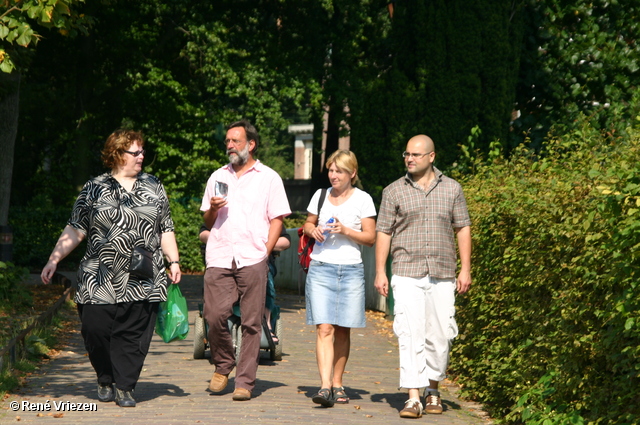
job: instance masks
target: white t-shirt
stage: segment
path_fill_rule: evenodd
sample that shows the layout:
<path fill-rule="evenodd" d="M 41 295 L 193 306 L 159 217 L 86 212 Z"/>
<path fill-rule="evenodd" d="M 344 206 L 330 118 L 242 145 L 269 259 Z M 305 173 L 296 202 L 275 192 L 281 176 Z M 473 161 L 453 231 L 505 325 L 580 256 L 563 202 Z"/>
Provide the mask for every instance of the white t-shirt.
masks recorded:
<path fill-rule="evenodd" d="M 328 200 L 331 188 L 326 191 L 326 196 L 319 215 L 318 223 L 321 225 L 334 216 L 345 226 L 357 231 L 362 231 L 361 218 L 376 217 L 375 205 L 370 195 L 360 189 L 356 188 L 347 201 L 337 207 Z M 341 234 L 329 234 L 322 245 L 314 244 L 313 250 L 310 256 L 313 260 L 334 264 L 358 264 L 362 262 L 361 252 L 358 244 L 349 238 Z M 317 215 L 318 201 L 322 190 L 318 190 L 313 196 L 307 209 L 309 213 Z"/>

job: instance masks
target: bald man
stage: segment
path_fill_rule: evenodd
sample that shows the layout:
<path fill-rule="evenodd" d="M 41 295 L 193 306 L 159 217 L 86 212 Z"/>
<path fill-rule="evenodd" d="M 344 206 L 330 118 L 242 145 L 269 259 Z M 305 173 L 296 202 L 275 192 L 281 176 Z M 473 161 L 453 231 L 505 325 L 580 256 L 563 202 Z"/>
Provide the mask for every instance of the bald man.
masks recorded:
<path fill-rule="evenodd" d="M 442 404 L 437 385 L 446 377 L 451 341 L 459 334 L 455 318 L 455 291 L 461 294 L 467 292 L 471 284 L 471 224 L 463 192 L 459 183 L 445 176 L 433 165 L 436 155 L 433 140 L 425 135 L 417 135 L 409 140 L 403 156 L 408 173 L 384 189 L 377 226 L 375 287 L 380 294 L 387 297 L 390 283 L 394 299 L 394 331 L 398 337 L 400 358 L 400 388 L 408 389 L 409 397 L 400 413 L 401 418 L 419 418 L 424 413 L 442 414 Z M 392 257 L 392 277 L 389 283 L 386 273 L 386 264 L 389 253 Z M 456 278 L 457 257 L 454 235 L 457 239 L 461 263 L 461 268 Z M 420 398 L 420 389 L 424 389 L 424 408 Z"/>

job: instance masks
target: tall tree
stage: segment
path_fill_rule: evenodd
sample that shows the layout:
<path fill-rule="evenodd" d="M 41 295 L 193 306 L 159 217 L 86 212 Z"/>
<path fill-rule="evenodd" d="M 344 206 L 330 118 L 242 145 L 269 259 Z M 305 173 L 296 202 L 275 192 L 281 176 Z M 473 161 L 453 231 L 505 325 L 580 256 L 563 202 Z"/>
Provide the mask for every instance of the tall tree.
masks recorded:
<path fill-rule="evenodd" d="M 85 1 L 83 0 L 2 0 L 0 4 L 0 121 L 0 171 L 0 226 L 7 226 L 11 191 L 11 186 L 14 158 L 14 150 L 18 123 L 21 71 L 26 65 L 29 55 L 25 50 L 37 43 L 42 37 L 32 25 L 48 28 L 53 28 L 65 34 L 73 34 L 78 30 L 84 31 L 90 22 L 88 18 L 76 14 L 69 6 Z"/>
<path fill-rule="evenodd" d="M 15 140 L 18 123 L 19 90 L 20 84 L 20 74 L 16 72 L 9 74 L 0 71 L 0 226 L 6 226 L 8 221 L 9 202 L 10 198 L 12 177 Z"/>
<path fill-rule="evenodd" d="M 400 155 L 408 139 L 415 134 L 423 133 L 433 137 L 438 151 L 437 165 L 442 168 L 453 163 L 459 154 L 459 146 L 476 126 L 480 127 L 482 135 L 478 148 L 487 151 L 491 140 L 498 139 L 505 143 L 508 135 L 510 115 L 515 97 L 515 88 L 523 30 L 521 8 L 518 2 L 487 0 L 472 3 L 456 0 L 403 0 L 395 3 L 390 30 L 374 45 L 376 49 L 368 77 L 362 80 L 357 95 L 350 100 L 351 111 L 352 145 L 364 154 L 363 178 L 369 182 L 374 197 L 378 197 L 383 187 L 402 174 L 404 166 Z"/>
<path fill-rule="evenodd" d="M 29 87 L 24 93 L 23 99 L 46 98 L 50 101 L 36 109 L 31 102 L 24 107 L 24 125 L 20 131 L 24 178 L 15 184 L 23 185 L 21 205 L 37 193 L 66 193 L 69 197 L 75 190 L 53 192 L 47 185 L 53 180 L 70 181 L 65 174 L 76 173 L 76 184 L 101 171 L 99 151 L 106 135 L 118 126 L 132 126 L 143 130 L 147 137 L 147 170 L 161 177 L 174 198 L 193 198 L 201 195 L 203 182 L 224 160 L 223 125 L 241 117 L 249 117 L 258 127 L 262 136 L 259 157 L 286 177 L 293 174 L 292 141 L 286 130 L 288 124 L 309 119 L 311 109 L 320 109 L 320 82 L 324 53 L 300 42 L 300 38 L 311 40 L 311 30 L 297 19 L 301 12 L 310 19 L 320 7 L 316 1 L 302 2 L 297 9 L 279 1 L 220 1 L 214 6 L 206 2 L 147 0 L 134 1 L 113 0 L 91 10 L 95 23 L 90 36 L 72 39 L 52 35 L 47 48 L 39 49 L 29 74 Z M 41 89 L 53 83 L 53 89 L 45 94 Z M 89 163 L 88 171 L 80 166 L 83 158 Z M 316 68 L 309 63 L 316 52 Z"/>

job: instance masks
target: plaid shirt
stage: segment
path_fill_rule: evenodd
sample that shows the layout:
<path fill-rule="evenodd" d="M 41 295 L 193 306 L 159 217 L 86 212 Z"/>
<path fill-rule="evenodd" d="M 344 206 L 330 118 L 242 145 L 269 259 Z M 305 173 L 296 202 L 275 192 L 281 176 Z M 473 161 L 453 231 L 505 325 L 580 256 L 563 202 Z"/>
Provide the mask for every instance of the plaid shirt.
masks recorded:
<path fill-rule="evenodd" d="M 406 277 L 421 278 L 429 275 L 439 278 L 450 278 L 456 276 L 456 249 L 453 229 L 465 227 L 471 224 L 462 188 L 456 181 L 444 175 L 434 166 L 435 177 L 426 191 L 414 182 L 408 174 L 392 183 L 384 189 L 376 229 L 377 231 L 392 235 L 391 249 L 393 274 Z"/>

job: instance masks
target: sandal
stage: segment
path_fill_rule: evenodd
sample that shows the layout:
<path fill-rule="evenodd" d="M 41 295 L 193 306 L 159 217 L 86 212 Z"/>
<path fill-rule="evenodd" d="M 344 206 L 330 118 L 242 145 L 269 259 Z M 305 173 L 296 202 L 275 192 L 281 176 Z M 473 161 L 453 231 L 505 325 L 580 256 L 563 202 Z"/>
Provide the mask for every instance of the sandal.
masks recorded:
<path fill-rule="evenodd" d="M 278 338 L 275 334 L 276 333 L 270 332 L 272 341 L 277 345 L 279 343 L 279 339 Z"/>
<path fill-rule="evenodd" d="M 333 387 L 332 390 L 333 396 L 332 398 L 335 404 L 348 404 L 349 402 L 349 398 L 346 394 L 344 387 Z"/>
<path fill-rule="evenodd" d="M 332 396 L 331 390 L 327 388 L 322 388 L 311 398 L 314 403 L 322 405 L 324 407 L 333 407 L 334 403 Z"/>

